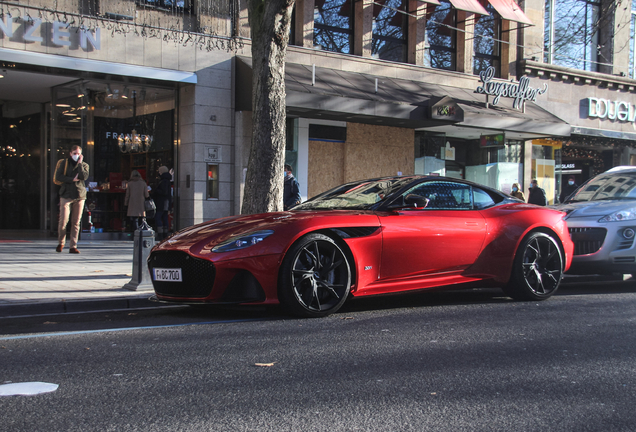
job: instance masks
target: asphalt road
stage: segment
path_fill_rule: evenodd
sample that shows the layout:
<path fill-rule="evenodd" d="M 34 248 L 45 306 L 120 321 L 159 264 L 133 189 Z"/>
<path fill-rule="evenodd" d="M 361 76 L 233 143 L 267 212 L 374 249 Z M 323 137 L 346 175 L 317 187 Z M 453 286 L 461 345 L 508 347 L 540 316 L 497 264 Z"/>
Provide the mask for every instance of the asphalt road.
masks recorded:
<path fill-rule="evenodd" d="M 42 382 L 60 385 L 55 391 L 36 396 L 0 396 L 1 431 L 554 431 L 636 431 L 636 282 L 605 282 L 566 284 L 557 295 L 545 302 L 513 302 L 494 290 L 433 293 L 359 300 L 349 304 L 339 313 L 323 319 L 294 319 L 275 309 L 225 309 L 195 310 L 181 308 L 51 316 L 0 320 L 0 383 Z"/>

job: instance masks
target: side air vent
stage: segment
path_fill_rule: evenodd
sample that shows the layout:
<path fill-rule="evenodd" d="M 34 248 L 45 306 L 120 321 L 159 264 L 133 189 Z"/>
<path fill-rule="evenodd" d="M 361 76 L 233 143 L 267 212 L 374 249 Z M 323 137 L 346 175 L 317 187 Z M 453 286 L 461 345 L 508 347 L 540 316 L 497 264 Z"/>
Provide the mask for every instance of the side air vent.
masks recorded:
<path fill-rule="evenodd" d="M 380 228 L 376 226 L 377 227 L 357 227 L 335 228 L 330 229 L 335 233 L 342 238 L 352 238 L 363 237 L 371 235 L 376 232 Z"/>

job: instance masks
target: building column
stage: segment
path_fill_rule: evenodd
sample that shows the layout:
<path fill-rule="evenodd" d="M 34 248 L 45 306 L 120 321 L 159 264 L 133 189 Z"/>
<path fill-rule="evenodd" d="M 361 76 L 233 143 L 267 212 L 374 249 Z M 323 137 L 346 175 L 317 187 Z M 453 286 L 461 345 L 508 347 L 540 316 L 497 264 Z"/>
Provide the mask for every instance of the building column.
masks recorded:
<path fill-rule="evenodd" d="M 471 74 L 473 69 L 474 34 L 475 26 L 474 14 L 459 10 L 457 12 L 457 27 L 460 31 L 457 31 L 457 58 L 456 71 Z"/>
<path fill-rule="evenodd" d="M 500 78 L 504 79 L 508 79 L 512 76 L 516 75 L 516 60 L 517 51 L 516 47 L 517 43 L 517 25 L 515 22 L 504 19 L 502 19 L 501 38 L 502 41 L 501 46 L 501 51 L 500 55 L 501 61 L 501 74 Z"/>
<path fill-rule="evenodd" d="M 420 0 L 409 0 L 408 9 L 408 35 L 407 39 L 408 47 L 408 63 L 419 65 L 424 64 L 425 48 L 426 26 L 426 19 L 427 3 L 423 2 Z"/>
<path fill-rule="evenodd" d="M 313 49 L 314 25 L 314 14 L 315 0 L 296 0 L 295 7 L 295 28 L 293 29 L 295 38 L 295 45 Z"/>
<path fill-rule="evenodd" d="M 355 24 L 354 29 L 354 55 L 365 57 L 371 57 L 372 49 L 372 37 L 373 9 L 374 5 L 373 0 L 360 0 L 355 2 L 354 19 Z"/>

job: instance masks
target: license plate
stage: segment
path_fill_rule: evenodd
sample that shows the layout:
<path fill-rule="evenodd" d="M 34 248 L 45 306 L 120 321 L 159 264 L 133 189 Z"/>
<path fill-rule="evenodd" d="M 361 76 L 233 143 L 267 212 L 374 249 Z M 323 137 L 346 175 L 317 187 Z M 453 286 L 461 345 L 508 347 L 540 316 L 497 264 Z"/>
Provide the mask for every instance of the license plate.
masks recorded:
<path fill-rule="evenodd" d="M 182 272 L 180 268 L 174 268 L 170 269 L 164 268 L 154 268 L 153 271 L 154 281 L 171 282 L 182 282 Z"/>

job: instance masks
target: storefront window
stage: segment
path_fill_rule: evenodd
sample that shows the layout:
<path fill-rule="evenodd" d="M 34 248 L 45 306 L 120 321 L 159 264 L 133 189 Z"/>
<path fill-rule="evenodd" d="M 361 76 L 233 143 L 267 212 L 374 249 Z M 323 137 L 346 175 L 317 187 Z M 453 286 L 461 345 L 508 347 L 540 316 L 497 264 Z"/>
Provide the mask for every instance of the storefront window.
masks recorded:
<path fill-rule="evenodd" d="M 583 70 L 598 71 L 599 43 L 599 24 L 602 18 L 600 1 L 586 0 L 545 0 L 545 21 L 544 44 L 545 62 L 551 64 Z"/>
<path fill-rule="evenodd" d="M 353 43 L 352 14 L 353 9 L 351 0 L 317 0 L 315 3 L 314 16 L 314 47 L 330 51 L 348 54 L 352 52 Z"/>
<path fill-rule="evenodd" d="M 406 38 L 407 32 L 407 17 L 404 12 L 406 11 L 406 1 L 400 0 L 386 0 L 381 4 L 375 2 L 374 7 L 372 30 L 373 37 L 372 46 L 372 56 L 380 59 L 398 62 L 402 62 L 406 61 L 407 46 Z"/>
<path fill-rule="evenodd" d="M 219 170 L 219 166 L 214 164 L 207 164 L 207 193 L 206 195 L 207 199 L 219 199 L 219 176 L 218 174 Z"/>
<path fill-rule="evenodd" d="M 501 18 L 491 4 L 487 4 L 486 9 L 490 15 L 488 16 L 476 16 L 474 45 L 473 72 L 476 75 L 490 67 L 495 67 L 495 76 L 499 77 L 501 68 L 501 42 L 498 41 L 501 39 Z"/>
<path fill-rule="evenodd" d="M 555 198 L 558 196 L 558 186 L 556 181 L 557 157 L 561 159 L 559 150 L 563 147 L 561 141 L 545 140 L 532 140 L 532 158 L 531 177 L 537 180 L 539 187 L 544 188 L 548 204 L 556 204 Z M 560 159 L 559 161 L 558 165 L 561 166 Z"/>
<path fill-rule="evenodd" d="M 434 175 L 465 179 L 509 193 L 513 183 L 519 183 L 523 176 L 523 145 L 522 141 L 504 140 L 505 135 L 500 133 L 502 140 L 472 140 L 449 137 L 444 134 L 424 132 L 415 132 L 415 174 Z"/>
<path fill-rule="evenodd" d="M 42 154 L 41 147 L 41 114 L 42 106 L 36 103 L 6 102 L 0 105 L 0 210 L 0 228 L 5 229 L 40 229 L 40 179 Z"/>
<path fill-rule="evenodd" d="M 52 152 L 57 155 L 50 160 L 53 167 L 57 159 L 64 157 L 70 147 L 76 143 L 84 149 L 85 160 L 90 166 L 90 176 L 86 184 L 88 189 L 86 207 L 91 214 L 96 234 L 111 234 L 103 238 L 119 238 L 113 234 L 132 232 L 134 228 L 127 217 L 124 202 L 127 184 L 133 170 L 137 170 L 153 192 L 159 181 L 158 169 L 161 165 L 174 170 L 174 136 L 175 94 L 174 89 L 109 82 L 82 81 L 76 84 L 63 86 L 55 90 L 56 123 L 53 132 Z M 57 213 L 54 197 L 51 209 Z"/>
<path fill-rule="evenodd" d="M 455 60 L 456 52 L 456 32 L 454 29 L 456 26 L 456 12 L 451 6 L 450 2 L 446 0 L 440 0 L 440 6 L 429 5 L 426 7 L 434 9 L 427 17 L 426 28 L 426 52 L 424 62 L 425 65 L 433 68 L 449 70 L 456 70 L 456 64 Z"/>

